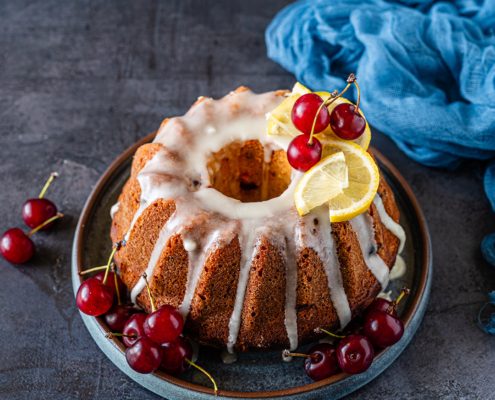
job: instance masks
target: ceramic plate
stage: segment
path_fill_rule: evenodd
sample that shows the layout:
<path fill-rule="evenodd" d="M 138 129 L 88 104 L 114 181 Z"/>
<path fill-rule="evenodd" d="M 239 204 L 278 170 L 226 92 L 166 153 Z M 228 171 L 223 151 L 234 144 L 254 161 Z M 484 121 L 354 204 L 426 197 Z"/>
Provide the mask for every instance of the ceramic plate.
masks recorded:
<path fill-rule="evenodd" d="M 378 354 L 370 368 L 364 373 L 352 376 L 343 373 L 319 382 L 313 382 L 305 375 L 301 359 L 288 363 L 282 361 L 280 352 L 242 354 L 235 364 L 224 364 L 221 360 L 219 351 L 202 347 L 199 354 L 199 363 L 215 376 L 220 389 L 219 397 L 235 399 L 253 398 L 274 399 L 286 398 L 315 399 L 339 398 L 363 386 L 389 367 L 409 343 L 420 324 L 428 301 L 431 278 L 431 245 L 425 220 L 415 197 L 407 183 L 392 164 L 377 151 L 373 150 L 382 172 L 393 189 L 401 211 L 401 224 L 407 232 L 407 242 L 402 255 L 407 265 L 407 273 L 400 279 L 393 282 L 389 288 L 396 294 L 404 285 L 412 289 L 411 295 L 402 303 L 399 311 L 405 324 L 405 333 L 400 342 Z M 84 207 L 77 227 L 73 246 L 72 265 L 72 276 L 74 293 L 82 282 L 78 271 L 100 264 L 107 259 L 111 246 L 109 231 L 111 222 L 110 211 L 129 175 L 132 157 L 138 146 L 153 139 L 154 133 L 136 143 L 115 160 L 99 180 Z M 124 347 L 119 340 L 104 338 L 108 330 L 101 318 L 94 318 L 81 314 L 84 322 L 95 342 L 114 364 L 136 382 L 169 400 L 182 399 L 214 399 L 209 381 L 200 373 L 192 370 L 180 377 L 173 377 L 161 372 L 147 375 L 138 374 L 128 367 L 124 354 Z"/>

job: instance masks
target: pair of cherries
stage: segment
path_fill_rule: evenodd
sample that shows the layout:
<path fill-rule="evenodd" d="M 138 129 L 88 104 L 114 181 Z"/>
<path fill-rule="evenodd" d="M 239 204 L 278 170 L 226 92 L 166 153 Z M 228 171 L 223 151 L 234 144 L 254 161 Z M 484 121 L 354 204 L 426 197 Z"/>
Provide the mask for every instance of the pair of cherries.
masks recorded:
<path fill-rule="evenodd" d="M 11 228 L 4 232 L 0 239 L 0 252 L 5 259 L 14 264 L 22 264 L 30 260 L 33 256 L 35 252 L 35 245 L 30 236 L 41 230 L 47 230 L 51 228 L 55 220 L 60 218 L 64 215 L 59 213 L 55 204 L 50 200 L 44 198 L 46 191 L 58 174 L 54 172 L 50 175 L 38 197 L 26 200 L 22 208 L 22 217 L 25 223 L 31 229 L 27 234 L 21 228 Z"/>
<path fill-rule="evenodd" d="M 305 94 L 298 98 L 292 109 L 291 118 L 294 125 L 302 134 L 294 138 L 289 145 L 287 151 L 287 157 L 290 164 L 293 168 L 304 172 L 308 170 L 320 160 L 322 155 L 322 146 L 320 141 L 312 135 L 322 132 L 330 125 L 334 133 L 342 139 L 349 140 L 354 140 L 360 137 L 364 132 L 366 125 L 366 121 L 359 111 L 359 89 L 354 74 L 350 74 L 347 80 L 347 85 L 341 93 L 333 93 L 331 97 L 324 101 L 317 93 L 311 93 Z M 357 105 L 346 103 L 339 104 L 329 113 L 327 106 L 347 91 L 351 84 L 355 84 L 358 91 L 358 101 Z"/>
<path fill-rule="evenodd" d="M 376 349 L 382 349 L 392 345 L 399 341 L 403 335 L 404 329 L 402 321 L 397 317 L 396 306 L 409 291 L 405 288 L 394 302 L 379 298 L 375 299 L 368 309 L 364 319 L 363 334 L 355 333 L 344 337 L 334 334 L 323 329 L 316 329 L 317 333 L 323 332 L 340 339 L 337 346 L 327 343 L 321 343 L 313 346 L 307 354 L 284 352 L 284 356 L 299 356 L 305 358 L 304 368 L 308 376 L 316 381 L 330 377 L 342 371 L 349 374 L 356 374 L 364 372 L 369 368 L 373 361 Z"/>

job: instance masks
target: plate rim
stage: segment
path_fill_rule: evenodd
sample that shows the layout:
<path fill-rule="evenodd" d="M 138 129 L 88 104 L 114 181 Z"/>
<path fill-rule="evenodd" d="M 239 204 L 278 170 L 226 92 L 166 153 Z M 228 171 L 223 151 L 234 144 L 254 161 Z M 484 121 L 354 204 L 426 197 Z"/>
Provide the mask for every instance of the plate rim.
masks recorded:
<path fill-rule="evenodd" d="M 397 181 L 411 205 L 421 238 L 422 253 L 420 262 L 421 272 L 417 291 L 409 308 L 403 316 L 405 330 L 409 327 L 415 315 L 420 311 L 420 323 L 426 306 L 421 302 L 427 300 L 431 283 L 432 265 L 432 257 L 431 240 L 426 220 L 418 201 L 411 187 L 395 166 L 379 151 L 373 147 L 369 148 L 381 166 Z M 112 179 L 114 174 L 131 158 L 140 146 L 153 140 L 157 133 L 155 131 L 138 140 L 116 157 L 100 177 L 94 186 L 83 207 L 76 227 L 73 241 L 71 263 L 73 289 L 75 295 L 83 279 L 78 273 L 81 269 L 83 253 L 85 229 L 97 202 L 105 190 L 106 185 Z M 340 373 L 324 380 L 309 383 L 305 385 L 281 389 L 250 392 L 223 390 L 218 391 L 218 396 L 236 399 L 263 398 L 278 398 L 305 394 L 343 381 L 350 376 L 344 373 Z M 125 369 L 112 358 L 94 336 L 90 326 L 91 322 L 101 331 L 102 337 L 107 343 L 111 343 L 113 348 L 121 353 L 125 351 L 124 345 L 118 339 L 107 339 L 104 334 L 108 332 L 102 319 L 91 317 L 79 312 L 93 339 L 104 353 L 120 369 L 136 381 L 133 371 L 128 368 Z M 180 388 L 200 394 L 214 396 L 213 389 L 172 376 L 161 371 L 146 376 L 163 380 Z M 391 346 L 379 353 L 375 359 L 377 360 L 387 354 L 391 350 Z M 355 390 L 376 377 L 381 371 L 371 378 L 358 385 Z M 141 385 L 153 391 L 150 386 L 137 382 Z M 401 354 L 402 350 L 393 357 L 391 362 Z M 412 338 L 417 328 L 416 326 L 410 338 Z M 139 378 L 145 375 L 138 374 Z M 419 310 L 423 306 L 423 310 Z"/>

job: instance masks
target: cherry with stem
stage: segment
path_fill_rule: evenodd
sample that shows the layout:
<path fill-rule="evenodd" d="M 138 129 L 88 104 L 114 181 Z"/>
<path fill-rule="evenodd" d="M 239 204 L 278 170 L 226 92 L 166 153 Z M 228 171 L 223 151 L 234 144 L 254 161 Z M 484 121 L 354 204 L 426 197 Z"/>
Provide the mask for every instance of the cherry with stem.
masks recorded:
<path fill-rule="evenodd" d="M 151 291 L 145 272 L 142 277 L 144 279 L 150 301 L 152 312 L 149 314 L 144 323 L 144 329 L 146 336 L 155 342 L 160 344 L 172 342 L 176 340 L 182 332 L 184 325 L 184 319 L 177 309 L 169 305 L 164 305 L 157 309 Z"/>
<path fill-rule="evenodd" d="M 58 213 L 34 228 L 26 234 L 24 231 L 19 228 L 12 228 L 3 233 L 0 239 L 0 252 L 6 260 L 14 264 L 22 264 L 30 260 L 33 256 L 35 252 L 35 246 L 31 238 L 31 236 L 56 220 L 63 217 L 63 214 Z"/>
<path fill-rule="evenodd" d="M 52 172 L 43 187 L 43 188 L 37 198 L 28 199 L 23 205 L 22 210 L 22 217 L 27 226 L 34 228 L 40 225 L 57 214 L 57 206 L 50 200 L 44 198 L 47 190 L 53 181 L 58 177 L 58 173 Z M 50 223 L 51 224 L 45 224 L 42 229 L 47 230 L 54 224 Z"/>
<path fill-rule="evenodd" d="M 108 259 L 104 275 L 101 281 L 95 277 L 90 278 L 84 281 L 79 288 L 76 297 L 76 303 L 80 311 L 91 316 L 99 316 L 104 314 L 109 311 L 113 304 L 115 288 L 107 285 L 107 280 L 113 258 L 116 252 L 122 246 L 122 242 L 117 242 L 113 247 L 112 251 Z"/>

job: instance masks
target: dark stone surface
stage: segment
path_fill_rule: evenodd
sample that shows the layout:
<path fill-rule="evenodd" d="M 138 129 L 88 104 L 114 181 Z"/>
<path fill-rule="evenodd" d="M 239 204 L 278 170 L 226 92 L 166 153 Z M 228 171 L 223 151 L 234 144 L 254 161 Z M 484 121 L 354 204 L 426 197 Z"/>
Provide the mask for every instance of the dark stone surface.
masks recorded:
<path fill-rule="evenodd" d="M 58 170 L 62 175 L 48 193 L 67 215 L 54 231 L 35 237 L 38 253 L 29 265 L 14 267 L 0 259 L 0 399 L 153 399 L 157 397 L 134 383 L 113 366 L 98 349 L 85 329 L 74 305 L 69 271 L 72 236 L 82 206 L 97 178 L 117 155 L 141 136 L 155 129 L 164 116 L 181 113 L 201 94 L 220 96 L 241 84 L 263 91 L 292 85 L 294 78 L 266 58 L 263 33 L 268 21 L 286 1 L 134 1 L 78 2 L 17 0 L 0 2 L 0 180 L 2 207 L 0 211 L 2 229 L 22 225 L 20 206 L 27 197 L 36 196 L 42 183 L 51 170 Z M 430 305 L 422 326 L 412 343 L 395 364 L 380 377 L 349 398 L 354 399 L 495 398 L 495 338 L 485 335 L 475 326 L 474 318 L 487 290 L 495 288 L 495 272 L 480 259 L 479 243 L 483 235 L 495 229 L 494 219 L 481 187 L 482 165 L 471 163 L 456 172 L 430 170 L 410 161 L 387 139 L 375 134 L 374 143 L 396 164 L 414 189 L 428 219 L 433 241 L 435 275 Z"/>

